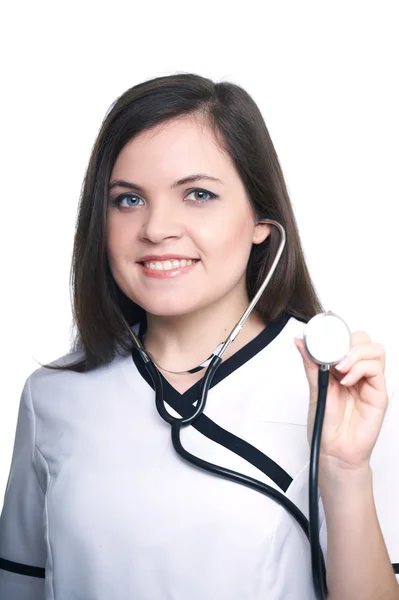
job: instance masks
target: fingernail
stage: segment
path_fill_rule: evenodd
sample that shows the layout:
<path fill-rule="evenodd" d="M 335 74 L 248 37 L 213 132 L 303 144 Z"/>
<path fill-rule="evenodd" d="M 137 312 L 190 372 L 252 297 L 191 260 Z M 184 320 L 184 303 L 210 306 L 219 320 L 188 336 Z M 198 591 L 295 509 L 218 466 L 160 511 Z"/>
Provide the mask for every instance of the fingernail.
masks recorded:
<path fill-rule="evenodd" d="M 348 367 L 349 362 L 346 358 L 344 359 L 336 365 L 335 364 L 335 368 L 339 371 L 341 371 Z"/>

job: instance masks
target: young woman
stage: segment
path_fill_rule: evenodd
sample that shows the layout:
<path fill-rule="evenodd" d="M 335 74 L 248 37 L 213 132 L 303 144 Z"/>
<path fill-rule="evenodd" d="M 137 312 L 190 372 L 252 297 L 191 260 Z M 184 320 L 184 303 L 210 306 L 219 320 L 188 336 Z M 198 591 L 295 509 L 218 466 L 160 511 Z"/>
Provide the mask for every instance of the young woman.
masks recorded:
<path fill-rule="evenodd" d="M 50 365 L 42 366 L 28 377 L 22 393 L 13 457 L 0 522 L 0 598 L 6 600 L 130 600 L 309 600 L 314 598 L 309 542 L 296 521 L 273 499 L 189 465 L 173 450 L 169 426 L 156 411 L 153 384 L 128 328 L 136 333 L 160 370 L 166 405 L 173 416 L 191 414 L 206 367 L 201 366 L 233 328 L 253 298 L 275 258 L 280 241 L 278 228 L 261 220 L 272 219 L 284 226 L 287 238 L 283 255 L 255 311 L 229 348 L 213 380 L 204 415 L 181 432 L 183 447 L 198 457 L 255 478 L 281 491 L 307 515 L 309 448 L 316 402 L 318 366 L 307 355 L 301 338 L 306 322 L 323 310 L 310 279 L 282 172 L 262 116 L 251 97 L 236 84 L 214 82 L 196 75 L 183 74 L 153 79 L 129 89 L 111 106 L 95 142 L 84 183 L 76 232 L 72 269 L 76 342 L 70 354 Z M 326 558 L 329 599 L 399 599 L 394 563 L 399 561 L 399 531 L 397 516 L 399 493 L 398 407 L 387 399 L 384 348 L 363 332 L 354 332 L 346 363 L 332 367 L 320 457 L 320 538 Z"/>

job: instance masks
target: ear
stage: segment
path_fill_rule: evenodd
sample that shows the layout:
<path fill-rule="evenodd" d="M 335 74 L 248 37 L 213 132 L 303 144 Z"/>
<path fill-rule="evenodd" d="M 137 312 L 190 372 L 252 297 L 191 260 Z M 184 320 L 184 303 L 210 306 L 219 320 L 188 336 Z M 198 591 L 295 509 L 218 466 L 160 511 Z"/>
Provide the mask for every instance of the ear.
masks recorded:
<path fill-rule="evenodd" d="M 255 227 L 253 235 L 253 244 L 259 244 L 265 241 L 270 234 L 272 226 L 271 224 L 260 222 L 255 224 Z"/>

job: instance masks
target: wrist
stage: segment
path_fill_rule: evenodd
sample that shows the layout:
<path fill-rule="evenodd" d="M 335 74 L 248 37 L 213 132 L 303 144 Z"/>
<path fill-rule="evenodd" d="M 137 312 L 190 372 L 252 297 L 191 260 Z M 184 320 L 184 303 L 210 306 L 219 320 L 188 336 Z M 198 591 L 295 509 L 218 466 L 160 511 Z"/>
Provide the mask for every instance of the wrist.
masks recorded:
<path fill-rule="evenodd" d="M 372 469 L 368 461 L 355 466 L 346 464 L 332 457 L 321 457 L 319 461 L 319 487 L 321 491 L 343 491 L 347 489 L 350 492 L 361 490 L 371 485 L 372 481 Z"/>

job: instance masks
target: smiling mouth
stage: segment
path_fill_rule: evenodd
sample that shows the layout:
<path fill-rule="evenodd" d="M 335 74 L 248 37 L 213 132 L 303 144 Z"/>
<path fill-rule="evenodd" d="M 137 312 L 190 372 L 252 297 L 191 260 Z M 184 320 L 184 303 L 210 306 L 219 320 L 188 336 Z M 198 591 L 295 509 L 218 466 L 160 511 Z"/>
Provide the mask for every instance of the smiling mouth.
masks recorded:
<path fill-rule="evenodd" d="M 169 271 L 186 267 L 191 266 L 199 261 L 199 259 L 185 259 L 179 260 L 175 260 L 155 261 L 142 262 L 138 263 L 147 269 L 155 271 Z"/>

